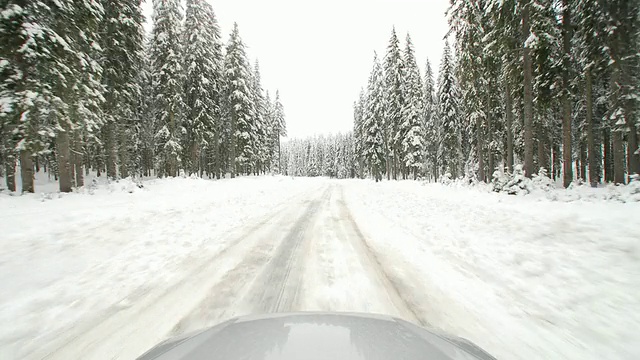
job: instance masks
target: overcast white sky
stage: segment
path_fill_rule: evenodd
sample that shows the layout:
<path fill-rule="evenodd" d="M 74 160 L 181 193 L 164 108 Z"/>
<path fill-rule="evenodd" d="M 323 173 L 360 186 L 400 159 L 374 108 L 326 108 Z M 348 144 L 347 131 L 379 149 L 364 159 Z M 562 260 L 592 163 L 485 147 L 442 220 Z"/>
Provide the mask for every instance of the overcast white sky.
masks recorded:
<path fill-rule="evenodd" d="M 222 29 L 223 40 L 226 44 L 233 22 L 238 23 L 241 36 L 248 48 L 248 54 L 252 62 L 259 58 L 263 85 L 273 95 L 279 88 L 285 111 L 289 137 L 295 137 L 351 130 L 353 122 L 353 101 L 357 99 L 361 87 L 365 86 L 371 69 L 374 50 L 378 52 L 379 57 L 383 57 L 394 24 L 403 46 L 408 31 L 411 35 L 422 72 L 427 58 L 431 61 L 433 70 L 437 73 L 448 25 L 444 14 L 449 4 L 449 0 L 328 0 L 318 1 L 284 0 L 210 0 Z M 150 20 L 151 0 L 146 0 L 145 13 Z"/>

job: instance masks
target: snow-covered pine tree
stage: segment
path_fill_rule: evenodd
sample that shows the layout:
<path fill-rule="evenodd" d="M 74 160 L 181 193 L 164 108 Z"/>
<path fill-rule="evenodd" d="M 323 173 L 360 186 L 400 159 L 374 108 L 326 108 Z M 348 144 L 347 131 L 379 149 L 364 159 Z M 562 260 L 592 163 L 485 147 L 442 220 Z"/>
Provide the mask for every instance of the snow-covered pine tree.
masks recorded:
<path fill-rule="evenodd" d="M 429 177 L 434 179 L 438 179 L 438 153 L 440 141 L 440 126 L 437 115 L 437 105 L 436 90 L 432 68 L 429 60 L 427 59 L 423 84 L 423 125 L 425 141 L 425 156 L 424 154 L 425 169 Z"/>
<path fill-rule="evenodd" d="M 596 1 L 584 1 L 577 2 L 575 13 L 576 17 L 574 22 L 578 25 L 576 29 L 576 37 L 578 41 L 578 60 L 581 72 L 584 77 L 585 97 L 585 114 L 589 176 L 589 181 L 592 187 L 596 187 L 601 182 L 603 166 L 601 166 L 603 145 L 599 134 L 607 130 L 602 121 L 601 117 L 597 116 L 596 95 L 594 88 L 598 83 L 597 79 L 604 74 L 605 56 L 604 45 L 601 40 L 605 33 L 606 22 L 603 15 L 602 4 Z"/>
<path fill-rule="evenodd" d="M 103 108 L 105 125 L 102 130 L 102 140 L 105 148 L 107 176 L 113 179 L 118 176 L 117 167 L 122 178 L 128 176 L 136 170 L 135 162 L 136 154 L 139 150 L 137 146 L 138 138 L 137 125 L 139 104 L 141 89 L 137 79 L 143 60 L 144 28 L 144 17 L 142 13 L 141 0 L 115 0 L 104 2 L 105 15 L 101 24 L 103 56 L 100 61 L 104 70 L 102 81 L 105 87 Z"/>
<path fill-rule="evenodd" d="M 15 173 L 17 160 L 21 153 L 26 153 L 25 161 L 29 161 L 29 154 L 35 152 L 34 146 L 43 141 L 35 131 L 40 125 L 42 119 L 37 116 L 36 104 L 46 101 L 42 90 L 45 85 L 42 72 L 37 72 L 36 64 L 52 61 L 48 47 L 52 44 L 45 42 L 56 35 L 48 25 L 43 4 L 31 2 L 27 0 L 12 0 L 5 3 L 0 14 L 0 40 L 3 45 L 0 48 L 0 133 L 2 137 L 2 155 L 7 187 L 10 191 L 16 191 Z"/>
<path fill-rule="evenodd" d="M 384 126 L 385 132 L 385 142 L 387 154 L 387 176 L 392 176 L 397 179 L 401 158 L 399 157 L 402 139 L 399 130 L 400 125 L 402 122 L 402 110 L 404 105 L 403 82 L 403 68 L 404 66 L 398 38 L 394 27 L 388 46 L 384 62 L 385 86 L 385 122 Z"/>
<path fill-rule="evenodd" d="M 460 93 L 455 73 L 455 65 L 452 57 L 451 50 L 447 41 L 444 49 L 438 77 L 438 117 L 441 123 L 442 153 L 441 161 L 444 172 L 448 172 L 455 178 L 462 174 L 462 161 L 460 131 Z"/>
<path fill-rule="evenodd" d="M 208 160 L 206 155 L 209 150 L 214 147 L 216 135 L 216 117 L 219 113 L 220 94 L 219 89 L 221 84 L 220 61 L 217 44 L 219 43 L 219 31 L 213 10 L 210 4 L 204 0 L 186 0 L 184 35 L 184 67 L 185 71 L 184 86 L 184 101 L 185 105 L 184 118 L 184 126 L 186 130 L 184 146 L 184 158 L 185 168 L 192 174 L 201 174 L 205 170 Z"/>
<path fill-rule="evenodd" d="M 358 101 L 354 102 L 354 126 L 353 130 L 354 138 L 354 152 L 357 159 L 358 169 L 358 177 L 364 178 L 364 170 L 363 147 L 364 138 L 363 117 L 364 109 L 366 106 L 366 97 L 364 89 L 361 89 Z"/>
<path fill-rule="evenodd" d="M 96 2 L 84 3 L 68 0 L 55 2 L 48 10 L 47 20 L 57 37 L 51 39 L 51 61 L 47 66 L 47 74 L 43 77 L 52 91 L 47 106 L 50 123 L 55 130 L 56 150 L 58 166 L 60 192 L 70 192 L 74 184 L 82 186 L 82 139 L 79 134 L 90 134 L 102 125 L 100 110 L 103 89 L 99 81 L 103 68 L 96 62 L 102 50 L 98 43 L 98 27 L 103 15 L 103 7 Z M 59 39 L 65 39 L 63 44 Z"/>
<path fill-rule="evenodd" d="M 268 171 L 280 172 L 279 163 L 275 160 L 277 160 L 277 146 L 275 139 L 274 116 L 273 103 L 270 94 L 267 89 L 265 92 L 264 104 L 265 106 L 264 110 L 265 122 L 267 129 L 266 133 L 267 137 L 265 141 L 265 150 L 267 158 L 266 167 Z"/>
<path fill-rule="evenodd" d="M 606 25 L 605 41 L 606 45 L 607 66 L 610 77 L 608 118 L 610 123 L 612 140 L 614 183 L 625 183 L 624 170 L 626 165 L 628 174 L 640 174 L 640 151 L 638 147 L 638 142 L 640 125 L 638 120 L 640 84 L 640 76 L 638 70 L 640 66 L 640 18 L 640 5 L 637 1 L 614 0 L 605 2 L 600 2 Z M 623 135 L 626 135 L 626 161 L 625 165 L 624 140 Z"/>
<path fill-rule="evenodd" d="M 277 147 L 278 159 L 279 164 L 281 165 L 281 138 L 287 136 L 287 129 L 286 124 L 283 104 L 281 103 L 279 91 L 277 89 L 276 93 L 273 106 L 273 136 Z"/>
<path fill-rule="evenodd" d="M 183 99 L 183 80 L 181 34 L 182 9 L 180 0 L 153 0 L 153 24 L 151 50 L 153 95 L 154 99 L 153 114 L 158 127 L 155 137 L 156 154 L 156 165 L 159 176 L 176 176 L 180 167 L 182 150 L 181 141 L 183 134 L 182 114 L 184 106 Z"/>
<path fill-rule="evenodd" d="M 240 37 L 237 23 L 235 23 L 227 46 L 225 62 L 226 92 L 230 130 L 230 146 L 229 156 L 231 177 L 235 177 L 242 170 L 246 170 L 254 154 L 252 139 L 254 128 L 253 122 L 254 116 L 254 110 L 253 95 L 251 87 L 251 71 L 245 51 L 245 46 Z"/>
<path fill-rule="evenodd" d="M 381 65 L 375 53 L 374 55 L 374 62 L 367 89 L 367 97 L 363 114 L 363 155 L 365 163 L 376 181 L 381 181 L 385 168 L 385 153 L 383 133 L 384 119 L 384 76 Z"/>
<path fill-rule="evenodd" d="M 50 140 L 55 138 L 61 191 L 70 193 L 73 183 L 73 165 L 71 155 L 72 142 L 79 143 L 74 134 L 98 125 L 95 119 L 96 112 L 95 105 L 101 100 L 99 80 L 101 70 L 95 61 L 96 54 L 101 50 L 97 42 L 96 27 L 103 14 L 101 5 L 93 3 L 82 4 L 68 0 L 50 3 L 15 0 L 8 3 L 2 12 L 1 23 L 2 46 L 0 71 L 3 75 L 1 88 L 2 96 L 2 127 L 6 135 L 9 130 L 12 136 L 4 139 L 6 165 L 9 187 L 13 188 L 14 167 L 16 155 L 20 157 L 23 191 L 33 192 L 33 155 L 51 150 Z"/>
<path fill-rule="evenodd" d="M 154 162 L 155 140 L 155 132 L 157 128 L 153 113 L 153 109 L 155 102 L 153 98 L 153 80 L 151 72 L 152 68 L 151 55 L 151 39 L 147 37 L 143 46 L 143 51 L 142 59 L 136 79 L 138 86 L 141 90 L 138 103 L 138 134 L 139 138 L 138 155 L 140 163 L 140 171 L 143 176 L 151 176 L 152 172 L 155 168 Z"/>
<path fill-rule="evenodd" d="M 414 179 L 416 179 L 423 166 L 423 158 L 425 149 L 424 130 L 422 126 L 423 106 L 423 86 L 419 68 L 416 60 L 412 42 L 409 34 L 407 34 L 405 50 L 403 54 L 404 58 L 403 79 L 403 91 L 405 98 L 402 111 L 402 122 L 399 128 L 402 144 L 401 153 L 403 157 L 403 168 L 406 168 L 406 174 L 413 174 Z"/>
<path fill-rule="evenodd" d="M 268 161 L 268 157 L 270 130 L 266 111 L 267 111 L 266 101 L 264 91 L 262 87 L 260 69 L 258 60 L 256 60 L 252 75 L 252 86 L 254 105 L 254 125 L 255 129 L 254 154 L 254 158 L 252 162 L 253 171 L 256 173 L 260 173 L 265 171 L 265 165 Z"/>

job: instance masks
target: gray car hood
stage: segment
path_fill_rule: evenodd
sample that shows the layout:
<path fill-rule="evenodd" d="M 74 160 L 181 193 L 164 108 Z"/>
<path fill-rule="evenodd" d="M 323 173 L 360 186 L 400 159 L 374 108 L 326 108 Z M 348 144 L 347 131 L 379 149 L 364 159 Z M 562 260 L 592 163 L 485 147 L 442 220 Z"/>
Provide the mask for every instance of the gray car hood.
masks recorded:
<path fill-rule="evenodd" d="M 237 318 L 199 332 L 165 341 L 141 356 L 139 360 L 215 360 L 318 360 L 322 359 L 371 360 L 403 359 L 408 360 L 426 359 L 431 360 L 486 360 L 495 359 L 467 340 L 434 333 L 402 320 L 380 315 L 336 313 L 294 313 L 290 314 L 275 314 Z"/>

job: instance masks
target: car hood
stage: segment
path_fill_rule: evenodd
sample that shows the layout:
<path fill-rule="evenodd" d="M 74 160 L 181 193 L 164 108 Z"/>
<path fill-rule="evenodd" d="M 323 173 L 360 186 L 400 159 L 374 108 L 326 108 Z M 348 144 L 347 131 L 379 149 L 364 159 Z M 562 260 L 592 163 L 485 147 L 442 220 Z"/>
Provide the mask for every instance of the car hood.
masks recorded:
<path fill-rule="evenodd" d="M 217 359 L 232 360 L 309 360 L 330 359 L 359 360 L 415 359 L 438 360 L 489 360 L 494 358 L 467 340 L 429 331 L 400 319 L 379 315 L 343 313 L 293 313 L 240 317 L 195 333 L 165 341 L 141 356 L 138 360 L 213 360 Z"/>

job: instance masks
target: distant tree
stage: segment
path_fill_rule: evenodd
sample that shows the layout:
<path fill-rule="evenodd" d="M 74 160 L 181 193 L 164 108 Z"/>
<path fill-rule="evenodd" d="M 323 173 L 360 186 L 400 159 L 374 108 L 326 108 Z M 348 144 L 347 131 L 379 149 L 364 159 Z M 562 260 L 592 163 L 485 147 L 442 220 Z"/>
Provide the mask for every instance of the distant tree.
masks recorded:
<path fill-rule="evenodd" d="M 273 125 L 273 134 L 275 145 L 276 143 L 278 158 L 279 168 L 283 169 L 281 161 L 281 138 L 287 136 L 287 130 L 285 118 L 284 109 L 280 99 L 280 94 L 277 90 L 272 108 L 273 112 L 273 119 L 272 117 Z"/>
<path fill-rule="evenodd" d="M 366 106 L 366 99 L 364 89 L 361 89 L 359 99 L 354 104 L 354 127 L 353 131 L 354 137 L 354 151 L 357 159 L 358 167 L 358 177 L 363 178 L 364 176 L 363 172 L 364 164 L 364 129 L 363 125 L 364 121 L 364 110 Z"/>

